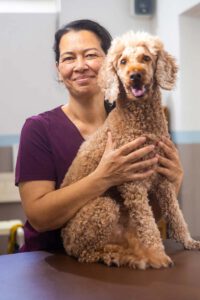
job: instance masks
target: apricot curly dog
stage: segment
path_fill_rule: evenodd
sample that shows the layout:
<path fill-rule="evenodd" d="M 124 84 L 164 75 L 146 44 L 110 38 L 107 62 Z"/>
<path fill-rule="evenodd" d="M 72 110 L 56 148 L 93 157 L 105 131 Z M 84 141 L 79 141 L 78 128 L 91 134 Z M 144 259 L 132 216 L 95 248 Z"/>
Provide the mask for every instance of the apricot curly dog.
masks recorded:
<path fill-rule="evenodd" d="M 200 242 L 192 239 L 178 204 L 174 187 L 165 177 L 155 173 L 150 177 L 142 181 L 125 183 L 116 187 L 121 196 L 120 200 L 114 197 L 110 191 L 90 202 L 81 209 L 77 213 L 66 225 L 62 230 L 62 236 L 65 249 L 68 254 L 77 258 L 82 262 L 103 262 L 108 265 L 127 266 L 134 268 L 145 269 L 149 267 L 158 268 L 172 266 L 171 258 L 166 255 L 159 231 L 154 218 L 152 210 L 149 204 L 148 193 L 153 193 L 158 200 L 163 215 L 170 224 L 173 238 L 182 243 L 186 249 L 200 249 Z M 172 89 L 176 81 L 177 66 L 172 56 L 163 49 L 163 44 L 158 38 L 145 33 L 128 32 L 121 37 L 114 39 L 99 74 L 99 83 L 105 94 L 105 98 L 111 101 L 116 100 L 116 107 L 109 115 L 103 126 L 98 130 L 83 144 L 64 179 L 62 186 L 69 185 L 94 171 L 98 165 L 104 152 L 107 139 L 107 133 L 110 129 L 114 141 L 117 148 L 141 136 L 147 137 L 147 144 L 154 144 L 164 136 L 169 137 L 166 120 L 162 110 L 160 88 L 168 90 Z M 155 151 L 160 151 L 157 146 Z"/>

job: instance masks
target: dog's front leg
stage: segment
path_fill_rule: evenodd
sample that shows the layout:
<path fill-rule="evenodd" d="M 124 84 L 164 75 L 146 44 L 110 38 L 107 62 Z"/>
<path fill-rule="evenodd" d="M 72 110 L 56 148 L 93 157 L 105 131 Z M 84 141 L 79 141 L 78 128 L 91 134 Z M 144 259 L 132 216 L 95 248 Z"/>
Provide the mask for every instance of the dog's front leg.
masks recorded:
<path fill-rule="evenodd" d="M 151 207 L 150 207 L 147 195 L 147 189 L 143 185 L 130 183 L 126 183 L 119 187 L 120 192 L 124 200 L 124 204 L 128 210 L 129 216 L 129 228 L 133 233 L 133 239 L 130 238 L 129 243 L 134 249 L 136 239 L 138 240 L 138 244 L 136 248 L 137 255 L 142 255 L 148 265 L 155 268 L 167 267 L 172 264 L 171 259 L 165 253 L 159 230 L 156 224 Z M 140 248 L 138 252 L 138 247 Z"/>
<path fill-rule="evenodd" d="M 163 180 L 157 187 L 156 192 L 156 196 L 159 200 L 160 205 L 162 213 L 166 219 L 170 226 L 170 233 L 171 237 L 172 237 L 183 244 L 186 249 L 200 249 L 200 242 L 193 239 L 192 239 L 182 213 L 180 209 L 178 201 L 176 195 L 175 189 L 172 183 L 170 183 L 167 179 L 163 179 Z"/>

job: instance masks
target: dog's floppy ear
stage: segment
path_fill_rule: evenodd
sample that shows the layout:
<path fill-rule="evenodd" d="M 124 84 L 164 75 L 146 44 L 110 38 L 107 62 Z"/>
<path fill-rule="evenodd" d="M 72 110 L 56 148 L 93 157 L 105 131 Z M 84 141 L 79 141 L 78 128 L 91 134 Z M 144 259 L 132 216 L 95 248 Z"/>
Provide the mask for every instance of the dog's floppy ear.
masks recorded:
<path fill-rule="evenodd" d="M 171 90 L 173 87 L 175 83 L 178 69 L 175 59 L 167 52 L 164 50 L 160 50 L 158 53 L 158 57 L 156 69 L 156 74 L 155 72 L 157 82 L 160 87 L 167 90 Z"/>
<path fill-rule="evenodd" d="M 104 93 L 105 93 L 105 99 L 109 100 L 109 102 L 113 102 L 116 101 L 121 91 L 120 86 L 121 88 L 121 86 L 117 72 L 117 62 L 123 51 L 125 46 L 123 41 L 122 41 L 120 37 L 116 37 L 112 42 L 111 46 L 109 49 L 105 59 L 99 72 L 98 81 L 99 85 Z"/>
<path fill-rule="evenodd" d="M 118 77 L 115 70 L 114 65 L 113 59 L 111 57 L 108 52 L 108 54 L 105 59 L 99 72 L 98 79 L 99 86 L 100 86 L 102 90 L 105 94 L 105 99 L 109 100 L 109 102 L 113 102 L 118 98 L 119 92 L 119 82 Z"/>

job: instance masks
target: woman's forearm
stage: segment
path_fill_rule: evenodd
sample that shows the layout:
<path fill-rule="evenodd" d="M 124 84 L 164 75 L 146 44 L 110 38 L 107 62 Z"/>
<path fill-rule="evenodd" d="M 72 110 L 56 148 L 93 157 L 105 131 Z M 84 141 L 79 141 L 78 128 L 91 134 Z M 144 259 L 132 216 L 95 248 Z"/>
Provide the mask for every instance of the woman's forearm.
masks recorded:
<path fill-rule="evenodd" d="M 27 197 L 24 191 L 24 196 L 23 205 L 29 221 L 31 224 L 37 231 L 42 232 L 56 229 L 61 227 L 74 216 L 79 209 L 90 201 L 104 193 L 109 187 L 106 182 L 103 178 L 99 176 L 98 172 L 93 172 L 88 176 L 73 184 L 62 188 L 57 190 L 54 190 L 44 194 L 44 195 L 31 201 L 26 201 Z M 31 190 L 34 191 L 34 184 L 36 188 L 38 182 L 31 182 L 32 185 Z M 30 184 L 28 188 L 30 191 Z"/>

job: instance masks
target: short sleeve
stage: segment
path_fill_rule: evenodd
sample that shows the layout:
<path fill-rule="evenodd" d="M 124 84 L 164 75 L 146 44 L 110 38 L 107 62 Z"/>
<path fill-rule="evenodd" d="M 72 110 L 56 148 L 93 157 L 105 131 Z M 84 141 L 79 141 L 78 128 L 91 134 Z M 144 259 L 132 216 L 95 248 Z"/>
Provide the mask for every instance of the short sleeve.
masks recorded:
<path fill-rule="evenodd" d="M 48 136 L 48 127 L 42 119 L 32 117 L 26 120 L 21 132 L 19 149 L 18 154 L 15 175 L 15 184 L 17 185 L 21 182 L 25 181 L 40 180 L 45 180 L 56 181 L 56 174 L 53 155 L 51 149 L 50 142 Z"/>

